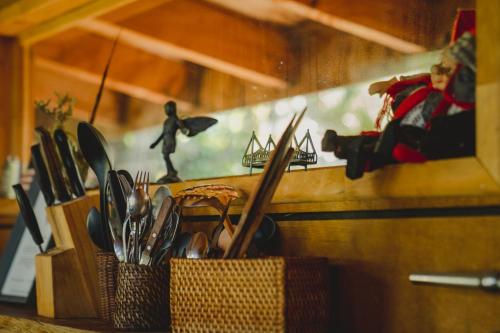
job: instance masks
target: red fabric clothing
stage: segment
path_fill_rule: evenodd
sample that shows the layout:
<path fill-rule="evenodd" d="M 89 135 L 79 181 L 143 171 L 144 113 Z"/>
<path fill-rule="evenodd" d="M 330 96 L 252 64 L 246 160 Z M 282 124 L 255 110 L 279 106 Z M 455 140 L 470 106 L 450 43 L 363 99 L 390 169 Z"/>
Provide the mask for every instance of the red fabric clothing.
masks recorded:
<path fill-rule="evenodd" d="M 400 143 L 399 143 L 394 147 L 392 155 L 394 159 L 398 161 L 398 162 L 415 163 L 421 163 L 426 161 L 427 160 L 425 156 L 421 153 L 414 149 L 404 144 Z"/>
<path fill-rule="evenodd" d="M 431 78 L 430 74 L 425 74 L 412 79 L 410 79 L 398 81 L 391 85 L 386 91 L 389 96 L 393 97 L 405 89 L 414 85 L 420 84 L 430 86 L 431 84 Z"/>
<path fill-rule="evenodd" d="M 461 9 L 457 11 L 457 15 L 454 22 L 453 26 L 451 39 L 450 43 L 455 42 L 464 32 L 468 31 L 475 34 L 476 24 L 475 9 Z"/>

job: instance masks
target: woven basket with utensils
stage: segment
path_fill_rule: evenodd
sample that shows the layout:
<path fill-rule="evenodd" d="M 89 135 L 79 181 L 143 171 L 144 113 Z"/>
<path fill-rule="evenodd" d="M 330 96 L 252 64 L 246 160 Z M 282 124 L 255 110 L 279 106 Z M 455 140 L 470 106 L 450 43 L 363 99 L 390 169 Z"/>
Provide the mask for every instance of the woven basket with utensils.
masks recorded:
<path fill-rule="evenodd" d="M 118 260 L 114 252 L 110 252 L 98 251 L 96 255 L 99 292 L 98 307 L 99 317 L 107 321 L 110 321 L 115 308 L 115 301 L 116 283 L 118 268 Z"/>
<path fill-rule="evenodd" d="M 327 332 L 328 322 L 328 267 L 327 260 L 323 258 L 278 258 L 225 260 L 211 259 L 194 260 L 184 259 L 171 259 L 170 299 L 172 327 L 172 332 L 302 332 Z"/>
<path fill-rule="evenodd" d="M 113 323 L 115 328 L 130 330 L 164 330 L 168 329 L 170 321 L 169 308 L 169 271 L 167 266 L 151 266 L 120 263 L 118 273 L 116 296 L 115 299 L 116 307 L 113 317 Z"/>

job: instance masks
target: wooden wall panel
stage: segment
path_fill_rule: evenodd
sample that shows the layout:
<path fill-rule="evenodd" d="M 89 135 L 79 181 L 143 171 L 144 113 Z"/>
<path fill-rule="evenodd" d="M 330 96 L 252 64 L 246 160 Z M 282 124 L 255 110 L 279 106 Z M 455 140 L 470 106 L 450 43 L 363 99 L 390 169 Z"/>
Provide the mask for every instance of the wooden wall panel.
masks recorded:
<path fill-rule="evenodd" d="M 500 318 L 496 311 L 500 306 L 500 296 L 479 290 L 423 286 L 414 285 L 408 281 L 408 274 L 416 272 L 482 272 L 490 270 L 500 270 L 500 242 L 500 216 L 477 216 L 473 217 L 441 217 L 417 218 L 286 221 L 279 222 L 281 244 L 276 254 L 295 256 L 324 256 L 329 258 L 331 269 L 333 326 L 331 332 L 382 332 L 387 333 L 416 332 L 500 332 Z M 184 226 L 185 230 L 209 230 L 216 224 L 208 222 L 191 222 Z"/>

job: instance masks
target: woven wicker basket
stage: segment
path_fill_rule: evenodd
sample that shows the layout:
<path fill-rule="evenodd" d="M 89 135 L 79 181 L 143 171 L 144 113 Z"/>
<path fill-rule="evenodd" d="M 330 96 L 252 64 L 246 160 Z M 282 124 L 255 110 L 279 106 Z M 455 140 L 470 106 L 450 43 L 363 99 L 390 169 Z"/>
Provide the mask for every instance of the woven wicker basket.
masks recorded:
<path fill-rule="evenodd" d="M 205 260 L 171 259 L 170 303 L 171 304 L 172 332 L 188 332 L 192 333 L 203 332 L 307 332 L 327 332 L 329 315 L 328 278 L 327 260 L 323 258 L 280 258 L 229 260 Z"/>
<path fill-rule="evenodd" d="M 99 251 L 97 254 L 97 269 L 99 292 L 99 303 L 98 305 L 99 317 L 110 322 L 115 306 L 115 299 L 116 283 L 118 267 L 118 260 L 116 256 L 113 252 L 105 252 Z"/>
<path fill-rule="evenodd" d="M 118 270 L 117 287 L 115 300 L 116 306 L 113 316 L 113 323 L 115 328 L 130 330 L 164 330 L 168 329 L 170 321 L 169 308 L 169 271 L 167 266 L 149 266 L 121 263 Z"/>

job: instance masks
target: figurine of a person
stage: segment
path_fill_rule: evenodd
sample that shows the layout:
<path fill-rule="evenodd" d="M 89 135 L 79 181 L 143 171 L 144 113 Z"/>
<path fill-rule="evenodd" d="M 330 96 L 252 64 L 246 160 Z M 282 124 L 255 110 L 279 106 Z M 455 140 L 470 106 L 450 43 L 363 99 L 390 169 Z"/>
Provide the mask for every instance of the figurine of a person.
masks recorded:
<path fill-rule="evenodd" d="M 150 145 L 150 149 L 154 149 L 160 141 L 163 141 L 162 148 L 162 154 L 166 164 L 167 174 L 158 180 L 158 183 L 170 183 L 182 181 L 178 176 L 178 172 L 174 167 L 170 155 L 176 152 L 176 135 L 179 128 L 183 134 L 190 137 L 195 135 L 205 130 L 215 124 L 218 120 L 208 117 L 196 117 L 181 119 L 177 116 L 176 102 L 170 101 L 164 105 L 164 110 L 167 117 L 163 124 L 163 130 L 160 136 Z"/>

